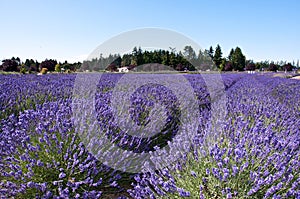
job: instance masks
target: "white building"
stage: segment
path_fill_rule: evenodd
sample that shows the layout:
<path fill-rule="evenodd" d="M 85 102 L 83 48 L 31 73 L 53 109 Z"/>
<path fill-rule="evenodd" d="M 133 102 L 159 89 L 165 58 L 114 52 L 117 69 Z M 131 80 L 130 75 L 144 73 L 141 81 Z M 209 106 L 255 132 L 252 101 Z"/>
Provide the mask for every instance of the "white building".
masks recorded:
<path fill-rule="evenodd" d="M 127 67 L 120 67 L 122 68 L 118 68 L 118 72 L 126 73 L 130 71 L 129 70 Z"/>

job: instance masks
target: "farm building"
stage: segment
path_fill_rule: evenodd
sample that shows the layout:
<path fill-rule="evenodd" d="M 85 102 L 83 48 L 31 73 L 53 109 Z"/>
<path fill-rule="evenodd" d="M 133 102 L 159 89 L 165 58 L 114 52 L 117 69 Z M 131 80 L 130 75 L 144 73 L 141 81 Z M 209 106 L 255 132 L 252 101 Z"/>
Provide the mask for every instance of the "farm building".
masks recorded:
<path fill-rule="evenodd" d="M 117 69 L 118 71 L 119 72 L 124 72 L 122 73 L 126 72 L 125 73 L 129 72 L 129 69 L 126 67 L 122 67 Z"/>

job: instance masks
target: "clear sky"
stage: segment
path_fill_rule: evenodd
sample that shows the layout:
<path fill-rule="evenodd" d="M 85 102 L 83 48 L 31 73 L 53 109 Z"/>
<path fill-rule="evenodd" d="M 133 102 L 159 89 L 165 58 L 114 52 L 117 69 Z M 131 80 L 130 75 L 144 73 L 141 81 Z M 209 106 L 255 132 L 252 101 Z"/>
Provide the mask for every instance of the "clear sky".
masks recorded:
<path fill-rule="evenodd" d="M 300 59 L 300 1 L 295 0 L 193 0 L 180 1 L 176 0 L 113 0 L 99 1 L 85 0 L 0 0 L 0 60 L 14 56 L 19 56 L 23 62 L 27 58 L 32 58 L 41 61 L 47 58 L 53 58 L 63 62 L 66 58 L 70 62 L 85 59 L 98 45 L 114 36 L 123 32 L 139 28 L 150 27 L 164 28 L 177 31 L 191 38 L 203 48 L 220 44 L 224 55 L 227 56 L 231 48 L 239 46 L 247 58 L 255 61 L 268 60 L 284 60 L 291 61 Z"/>

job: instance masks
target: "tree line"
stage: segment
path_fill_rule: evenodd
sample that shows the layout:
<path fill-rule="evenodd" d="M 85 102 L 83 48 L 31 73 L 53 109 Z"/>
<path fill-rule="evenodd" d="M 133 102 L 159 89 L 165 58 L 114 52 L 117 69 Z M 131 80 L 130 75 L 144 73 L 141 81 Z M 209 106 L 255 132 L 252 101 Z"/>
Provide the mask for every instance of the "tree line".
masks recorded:
<path fill-rule="evenodd" d="M 151 51 L 143 50 L 139 47 L 134 47 L 131 53 L 123 54 L 122 56 L 118 54 L 110 54 L 109 56 L 105 57 L 101 54 L 96 58 L 86 61 L 74 63 L 69 63 L 66 61 L 62 63 L 58 62 L 54 59 L 47 59 L 41 62 L 35 61 L 32 59 L 26 59 L 25 62 L 21 62 L 20 57 L 2 60 L 2 64 L 0 66 L 0 70 L 7 71 L 14 71 L 23 73 L 40 72 L 43 68 L 49 71 L 55 71 L 59 72 L 64 71 L 102 71 L 107 70 L 112 72 L 117 70 L 121 67 L 126 67 L 130 70 L 138 66 L 153 63 L 155 63 L 168 66 L 177 71 L 213 70 L 226 71 L 242 71 L 246 70 L 251 71 L 256 70 L 275 71 L 279 70 L 288 71 L 299 68 L 299 61 L 291 63 L 284 61 L 277 62 L 271 61 L 254 62 L 253 60 L 247 60 L 240 47 L 232 48 L 228 56 L 224 56 L 220 45 L 217 45 L 214 49 L 211 45 L 209 49 L 201 50 L 197 53 L 195 51 L 191 46 L 185 46 L 182 51 L 177 52 L 175 48 L 170 48 L 170 50 L 164 50 L 160 49 Z"/>
<path fill-rule="evenodd" d="M 66 61 L 62 63 L 54 59 L 45 59 L 44 61 L 40 62 L 36 60 L 30 59 L 26 59 L 25 62 L 21 62 L 20 58 L 18 57 L 13 57 L 10 59 L 6 59 L 2 60 L 2 64 L 0 66 L 0 70 L 2 70 L 8 72 L 35 73 L 42 71 L 43 67 L 49 71 L 54 71 L 61 72 L 62 70 L 67 72 L 70 71 L 75 71 L 81 67 L 81 62 L 71 63 L 69 63 Z"/>
<path fill-rule="evenodd" d="M 220 45 L 217 45 L 214 49 L 211 45 L 209 49 L 201 50 L 197 53 L 195 51 L 191 46 L 185 46 L 183 51 L 176 52 L 175 48 L 170 48 L 170 50 L 157 50 L 151 51 L 143 50 L 140 48 L 134 47 L 131 53 L 125 54 L 122 57 L 118 54 L 110 55 L 105 58 L 101 55 L 97 58 L 84 62 L 82 69 L 84 70 L 97 71 L 103 69 L 111 71 L 117 71 L 121 67 L 126 67 L 130 70 L 138 66 L 150 63 L 156 63 L 168 66 L 178 71 L 210 70 L 229 71 L 251 71 L 255 70 L 268 71 L 276 71 L 280 70 L 287 71 L 291 71 L 294 69 L 299 68 L 299 61 L 291 63 L 284 61 L 277 62 L 271 61 L 254 62 L 253 60 L 247 60 L 240 47 L 232 48 L 228 56 L 224 56 Z"/>

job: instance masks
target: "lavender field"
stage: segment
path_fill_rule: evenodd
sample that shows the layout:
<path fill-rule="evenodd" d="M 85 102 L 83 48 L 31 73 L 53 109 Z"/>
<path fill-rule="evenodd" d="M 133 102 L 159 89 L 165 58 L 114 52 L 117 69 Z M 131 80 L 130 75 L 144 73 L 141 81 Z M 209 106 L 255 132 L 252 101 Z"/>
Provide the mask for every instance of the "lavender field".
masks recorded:
<path fill-rule="evenodd" d="M 109 156 L 105 162 L 96 157 L 94 150 L 99 153 L 107 153 L 88 146 L 84 138 L 88 137 L 82 128 L 77 128 L 79 117 L 74 112 L 74 85 L 76 81 L 76 74 L 18 75 L 0 75 L 0 198 L 165 198 L 272 198 L 300 198 L 300 80 L 275 77 L 269 74 L 250 74 L 242 73 L 221 75 L 225 101 L 222 109 L 211 108 L 215 98 L 209 95 L 211 91 L 220 89 L 216 83 L 216 88 L 208 88 L 204 78 L 214 78 L 215 75 L 185 74 L 184 77 L 193 90 L 197 103 L 197 107 L 189 107 L 185 110 L 181 110 L 179 96 L 165 86 L 157 84 L 149 84 L 140 87 L 130 96 L 127 103 L 130 108 L 131 119 L 139 126 L 145 127 L 152 122 L 149 118 L 156 103 L 165 109 L 163 118 L 166 118 L 161 131 L 150 137 L 134 136 L 120 127 L 125 121 L 116 121 L 112 107 L 114 90 L 123 74 L 112 74 L 108 73 L 103 75 L 96 86 L 95 97 L 96 122 L 85 121 L 86 129 L 98 129 L 96 133 L 100 134 L 119 148 L 134 154 L 155 153 L 158 149 L 162 154 L 167 146 L 173 147 L 173 140 L 184 143 L 188 141 L 190 145 L 174 152 L 173 162 L 160 169 L 152 170 L 145 167 L 143 172 L 138 171 L 139 164 L 133 160 L 126 163 L 126 157 L 119 158 L 117 154 Z M 156 74 L 156 79 L 172 79 L 173 88 L 181 88 L 176 74 Z M 146 79 L 149 74 L 132 74 L 131 80 L 122 84 L 122 91 L 126 95 L 126 86 L 134 83 L 138 76 Z M 101 146 L 101 140 L 90 140 L 89 144 Z M 188 137 L 178 133 L 180 129 L 184 132 L 194 130 Z M 198 114 L 192 114 L 189 109 L 197 110 Z M 86 109 L 82 109 L 82 114 L 88 114 Z M 156 131 L 155 125 L 148 129 Z M 189 120 L 180 120 L 183 116 Z M 156 115 L 157 121 L 162 117 Z M 186 104 L 190 100 L 186 96 Z"/>

